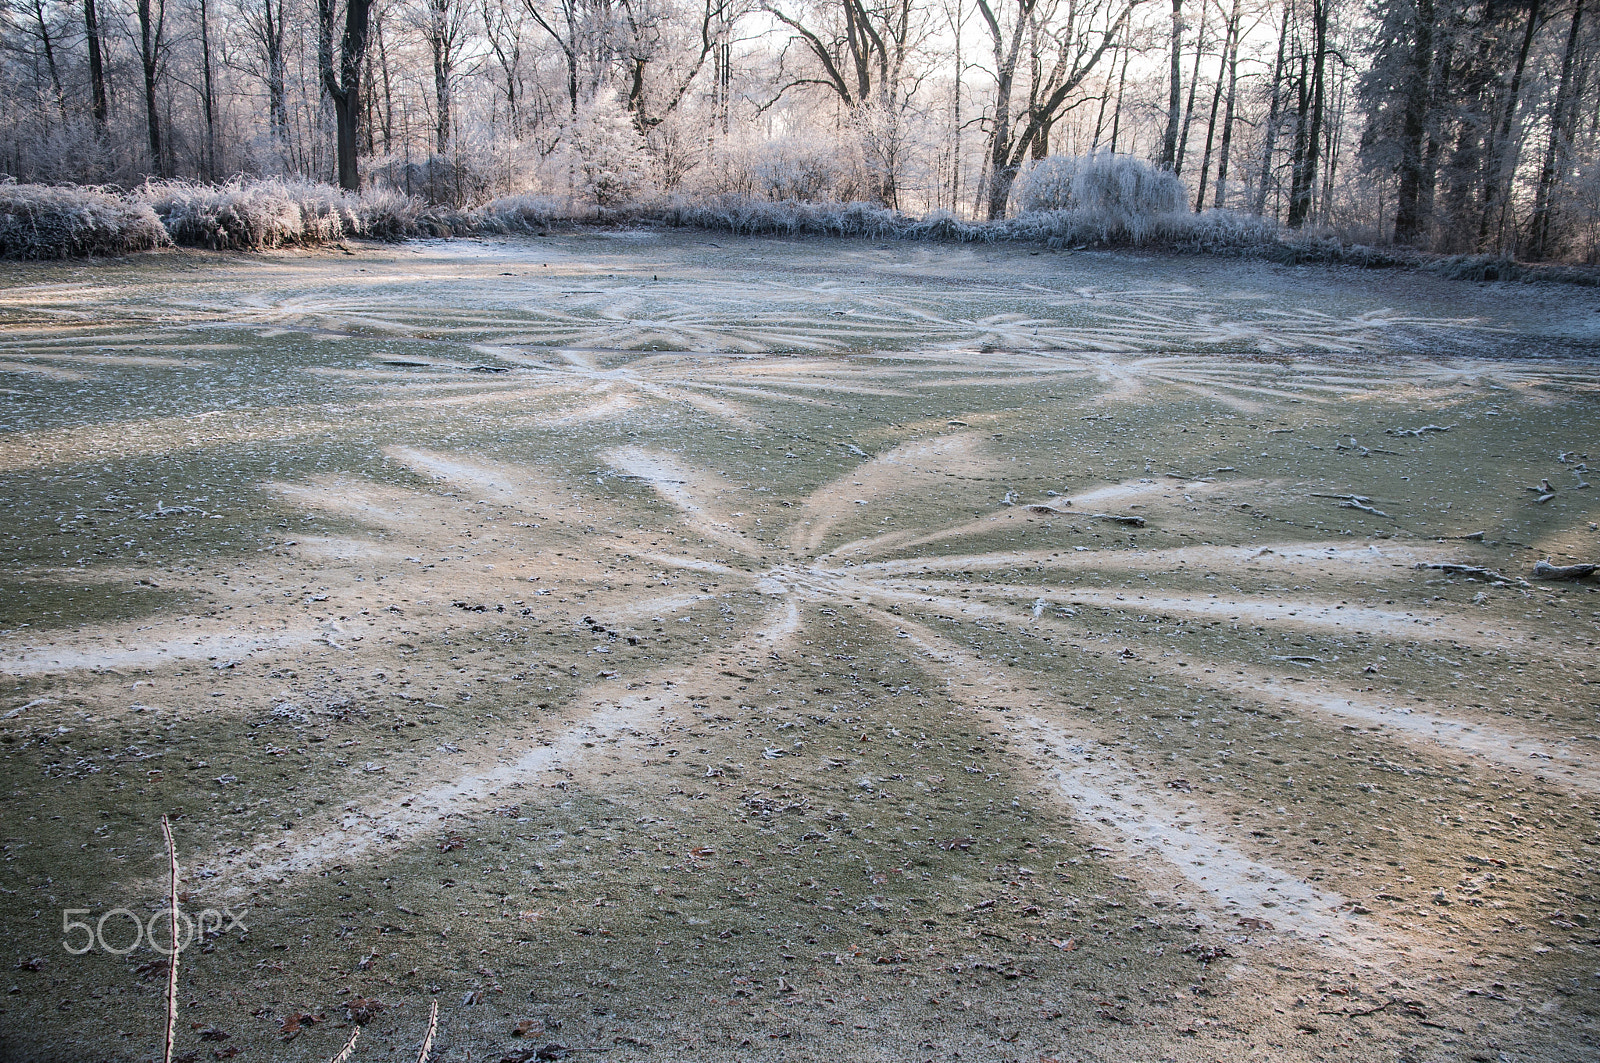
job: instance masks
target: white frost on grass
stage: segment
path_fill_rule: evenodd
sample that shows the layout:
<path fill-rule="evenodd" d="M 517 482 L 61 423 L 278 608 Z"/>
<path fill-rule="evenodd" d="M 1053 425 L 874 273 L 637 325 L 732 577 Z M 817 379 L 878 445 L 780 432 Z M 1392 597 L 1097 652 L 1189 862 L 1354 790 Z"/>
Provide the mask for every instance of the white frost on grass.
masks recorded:
<path fill-rule="evenodd" d="M 1259 920 L 1281 934 L 1346 948 L 1365 945 L 1362 925 L 1339 912 L 1348 902 L 1341 895 L 1318 889 L 1294 875 L 1254 860 L 1206 828 L 1203 809 L 1176 791 L 1167 794 L 1151 789 L 1112 754 L 1093 742 L 1074 739 L 1057 726 L 1037 717 L 1025 721 L 1044 753 L 1065 763 L 1049 771 L 1062 799 L 1109 841 L 1124 847 L 1122 856 L 1140 865 L 1152 857 L 1178 872 L 1191 891 L 1200 890 L 1212 912 L 1221 917 L 1224 925 L 1244 919 Z"/>
<path fill-rule="evenodd" d="M 356 798 L 339 821 L 316 830 L 314 840 L 264 842 L 253 849 L 215 860 L 234 872 L 225 894 L 235 896 L 259 881 L 274 880 L 344 862 L 400 851 L 424 834 L 440 829 L 449 816 L 475 811 L 503 787 L 527 782 L 549 771 L 589 768 L 596 757 L 641 734 L 649 719 L 693 704 L 698 695 L 664 690 L 670 686 L 690 690 L 707 681 L 733 656 L 775 651 L 799 630 L 799 612 L 792 600 L 772 605 L 749 635 L 693 664 L 658 669 L 643 677 L 607 679 L 580 692 L 573 701 L 591 703 L 593 711 L 564 725 L 557 735 L 530 745 L 509 759 L 418 788 L 412 787 L 391 796 Z"/>
<path fill-rule="evenodd" d="M 1345 898 L 1313 887 L 1289 873 L 1249 859 L 1226 839 L 1226 831 L 1207 828 L 1198 804 L 1152 788 L 1093 739 L 1074 739 L 1051 720 L 1030 716 L 1023 719 L 1047 761 L 1064 761 L 1066 766 L 1036 762 L 1049 775 L 1061 799 L 1089 826 L 1128 849 L 1121 854 L 1141 870 L 1141 884 L 1155 891 L 1163 887 L 1159 865 L 1171 868 L 1184 881 L 1171 883 L 1175 897 L 1200 904 L 1222 923 L 1251 918 L 1296 938 L 1346 947 L 1360 946 L 1362 938 L 1348 919 L 1337 913 Z M 991 697 L 1016 692 L 1011 679 L 990 669 L 987 662 L 922 624 L 903 619 L 901 632 L 938 664 L 953 697 L 966 703 L 976 695 L 981 706 Z M 1155 870 L 1146 861 L 1152 855 L 1161 862 Z"/>
<path fill-rule="evenodd" d="M 232 634 L 182 635 L 151 641 L 137 641 L 138 633 L 131 630 L 119 635 L 101 630 L 100 637 L 57 644 L 30 647 L 0 658 L 0 672 L 22 677 L 71 671 L 122 668 L 145 668 L 187 661 L 242 658 L 263 650 L 281 650 L 327 640 L 320 633 L 306 630 L 283 631 L 272 634 Z"/>
<path fill-rule="evenodd" d="M 1268 698 L 1294 708 L 1357 722 L 1401 738 L 1420 738 L 1445 750 L 1460 751 L 1518 773 L 1538 771 L 1554 782 L 1593 793 L 1600 793 L 1600 768 L 1591 754 L 1579 751 L 1558 737 L 1511 733 L 1489 725 L 1449 716 L 1436 710 L 1381 703 L 1354 695 L 1351 691 L 1321 692 L 1303 689 L 1301 684 L 1281 681 L 1279 677 L 1245 674 L 1244 678 L 1208 676 L 1208 684 L 1226 691 Z"/>

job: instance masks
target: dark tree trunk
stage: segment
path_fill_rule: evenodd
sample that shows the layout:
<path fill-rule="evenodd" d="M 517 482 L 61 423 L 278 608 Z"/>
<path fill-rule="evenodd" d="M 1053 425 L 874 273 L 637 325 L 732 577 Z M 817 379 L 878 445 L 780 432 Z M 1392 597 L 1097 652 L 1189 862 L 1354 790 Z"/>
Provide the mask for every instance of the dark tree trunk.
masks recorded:
<path fill-rule="evenodd" d="M 280 150 L 287 153 L 289 142 L 289 118 L 287 104 L 287 80 L 284 50 L 285 32 L 285 14 L 282 1 L 275 9 L 272 0 L 263 0 L 260 38 L 265 58 L 269 111 L 269 125 Z"/>
<path fill-rule="evenodd" d="M 1306 162 L 1310 104 L 1310 59 L 1302 53 L 1299 57 L 1299 71 L 1294 83 L 1296 96 L 1296 105 L 1294 119 L 1294 135 L 1290 155 L 1289 224 L 1298 227 L 1294 217 L 1294 211 L 1299 198 Z"/>
<path fill-rule="evenodd" d="M 34 0 L 33 7 L 40 39 L 52 85 L 57 107 L 64 125 L 67 120 L 67 111 L 63 87 L 55 54 L 55 45 L 44 10 L 42 0 Z"/>
<path fill-rule="evenodd" d="M 1507 164 L 1512 156 L 1511 143 L 1526 63 L 1540 20 L 1541 0 L 1532 0 L 1508 89 L 1499 126 L 1495 132 L 1490 146 L 1484 193 L 1484 205 L 1479 227 L 1477 247 L 1481 252 L 1488 246 L 1491 226 L 1495 231 L 1494 245 L 1500 248 L 1502 225 L 1496 216 L 1501 209 L 1501 204 L 1508 194 L 1511 166 Z"/>
<path fill-rule="evenodd" d="M 164 26 L 164 0 L 158 0 L 159 8 L 153 11 L 150 0 L 138 0 L 136 9 L 140 33 L 140 59 L 142 69 L 148 140 L 152 169 L 162 178 L 169 177 L 158 99 L 159 78 Z"/>
<path fill-rule="evenodd" d="M 1537 185 L 1535 204 L 1529 227 L 1529 257 L 1540 260 L 1551 252 L 1551 198 L 1561 170 L 1572 129 L 1573 67 L 1577 49 L 1585 0 L 1576 0 L 1564 50 L 1560 77 L 1551 116 L 1549 138 Z"/>
<path fill-rule="evenodd" d="M 1327 0 L 1313 0 L 1313 19 L 1314 47 L 1309 90 L 1310 104 L 1310 119 L 1291 197 L 1288 221 L 1290 228 L 1300 228 L 1309 219 L 1314 198 L 1324 115 L 1324 75 L 1327 52 L 1327 29 L 1328 11 Z M 1305 115 L 1305 95 L 1302 95 L 1301 118 Z"/>
<path fill-rule="evenodd" d="M 95 0 L 83 0 L 85 26 L 90 78 L 92 112 L 98 131 L 104 135 L 109 115 L 109 105 L 105 80 L 101 41 Z"/>
<path fill-rule="evenodd" d="M 1282 96 L 1282 78 L 1285 62 L 1285 54 L 1291 6 L 1285 3 L 1272 81 L 1271 101 L 1265 129 L 1261 170 L 1254 211 L 1258 215 L 1264 215 L 1272 173 L 1272 162 L 1278 128 L 1281 118 Z"/>
<path fill-rule="evenodd" d="M 1237 94 L 1237 74 L 1240 41 L 1236 14 L 1234 22 L 1234 38 L 1228 61 L 1228 89 L 1219 154 L 1217 178 L 1213 206 L 1220 209 L 1225 206 L 1232 137 Z"/>
<path fill-rule="evenodd" d="M 1116 153 L 1120 129 L 1120 123 L 1128 66 L 1132 51 L 1132 47 L 1124 47 L 1121 71 L 1119 75 L 1116 104 L 1113 114 L 1112 130 L 1110 144 L 1110 152 Z"/>
<path fill-rule="evenodd" d="M 1204 42 L 1204 36 L 1208 11 L 1206 0 L 1202 0 L 1202 15 L 1195 39 L 1196 56 L 1189 85 L 1173 167 L 1174 173 L 1181 174 L 1185 160 L 1198 82 Z"/>
<path fill-rule="evenodd" d="M 1432 0 L 1416 0 L 1411 61 L 1406 81 L 1394 237 L 1397 243 L 1413 243 L 1421 236 L 1425 223 L 1425 191 L 1424 154 L 1430 108 L 1434 54 L 1434 10 Z"/>
<path fill-rule="evenodd" d="M 1209 117 L 1198 190 L 1194 209 L 1197 214 L 1203 210 L 1210 164 L 1216 133 L 1216 126 L 1224 89 L 1224 76 L 1228 71 L 1239 15 L 1239 0 L 1234 0 L 1232 11 L 1226 24 L 1225 39 L 1219 58 L 1219 65 Z"/>
<path fill-rule="evenodd" d="M 336 150 L 339 187 L 348 191 L 360 191 L 360 177 L 357 156 L 359 141 L 361 109 L 360 76 L 367 45 L 371 0 L 347 0 L 345 22 L 339 50 L 337 71 L 334 66 L 332 32 L 335 19 L 334 0 L 318 0 L 322 34 L 320 51 L 322 87 L 333 107 L 336 123 Z"/>
<path fill-rule="evenodd" d="M 206 139 L 205 146 L 207 179 L 216 180 L 217 173 L 216 160 L 216 96 L 214 88 L 209 19 L 209 0 L 199 0 L 200 38 L 202 53 L 202 74 L 203 110 L 206 127 Z"/>
<path fill-rule="evenodd" d="M 1181 31 L 1182 25 L 1181 10 L 1182 0 L 1172 0 L 1171 9 L 1170 79 L 1167 122 L 1164 135 L 1161 165 L 1171 170 L 1175 166 L 1182 94 L 1181 89 Z"/>

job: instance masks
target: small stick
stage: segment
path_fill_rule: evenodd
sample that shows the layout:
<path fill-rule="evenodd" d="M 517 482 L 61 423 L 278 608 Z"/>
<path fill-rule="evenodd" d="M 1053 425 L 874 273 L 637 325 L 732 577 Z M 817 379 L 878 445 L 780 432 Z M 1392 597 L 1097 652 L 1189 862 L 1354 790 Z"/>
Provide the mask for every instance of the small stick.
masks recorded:
<path fill-rule="evenodd" d="M 429 1025 L 416 1063 L 426 1063 L 432 1045 L 437 1023 L 438 1003 L 435 999 L 431 1005 Z"/>
<path fill-rule="evenodd" d="M 361 1027 L 357 1025 L 352 1035 L 344 1047 L 338 1055 L 330 1063 L 346 1063 L 353 1052 L 354 1047 L 361 1031 Z"/>
<path fill-rule="evenodd" d="M 169 856 L 169 916 L 171 949 L 167 985 L 167 1011 L 164 1041 L 163 1063 L 172 1063 L 177 1013 L 177 983 L 179 959 L 178 946 L 178 901 L 177 894 L 178 868 L 168 815 L 162 816 L 162 828 Z"/>
<path fill-rule="evenodd" d="M 1593 575 L 1600 570 L 1600 565 L 1589 563 L 1559 566 L 1547 560 L 1538 560 L 1534 566 L 1533 573 L 1536 578 L 1548 580 L 1579 580 Z"/>

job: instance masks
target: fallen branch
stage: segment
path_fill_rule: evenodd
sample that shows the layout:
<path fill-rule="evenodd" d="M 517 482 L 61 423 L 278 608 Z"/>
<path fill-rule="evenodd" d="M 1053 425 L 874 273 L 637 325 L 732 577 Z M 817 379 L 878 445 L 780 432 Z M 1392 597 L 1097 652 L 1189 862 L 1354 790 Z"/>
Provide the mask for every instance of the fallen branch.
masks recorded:
<path fill-rule="evenodd" d="M 1145 518 L 1140 516 L 1123 515 L 1100 513 L 1090 514 L 1091 519 L 1098 519 L 1135 527 L 1144 527 L 1147 522 Z"/>
<path fill-rule="evenodd" d="M 437 1024 L 438 1008 L 438 1003 L 435 999 L 431 1004 L 429 1025 L 416 1063 L 425 1063 L 431 1050 Z"/>
<path fill-rule="evenodd" d="M 1387 434 L 1399 437 L 1410 436 L 1419 437 L 1426 433 L 1433 432 L 1446 432 L 1451 430 L 1456 426 L 1439 426 L 1430 424 L 1414 429 L 1393 429 L 1387 430 Z"/>
<path fill-rule="evenodd" d="M 1547 560 L 1540 560 L 1534 564 L 1533 575 L 1537 578 L 1547 580 L 1577 580 L 1589 577 L 1600 571 L 1600 564 L 1584 563 L 1563 566 L 1555 565 Z"/>
<path fill-rule="evenodd" d="M 1371 506 L 1372 498 L 1355 494 L 1337 494 L 1317 493 L 1313 492 L 1309 497 L 1337 500 L 1342 508 L 1351 508 L 1356 509 L 1389 519 L 1395 519 L 1388 514 Z"/>
<path fill-rule="evenodd" d="M 1473 565 L 1462 563 L 1434 562 L 1418 562 L 1413 567 L 1418 570 L 1438 570 L 1450 575 L 1459 575 L 1494 581 L 1527 585 L 1525 581 L 1515 577 L 1509 577 L 1497 571 Z"/>
<path fill-rule="evenodd" d="M 361 1026 L 357 1025 L 350 1038 L 342 1050 L 331 1061 L 331 1063 L 346 1063 L 352 1054 L 357 1040 L 361 1031 Z"/>
<path fill-rule="evenodd" d="M 1317 1014 L 1334 1015 L 1345 1017 L 1357 1017 L 1375 1014 L 1383 1011 L 1399 1001 L 1392 999 L 1374 1007 L 1361 1010 L 1320 1010 Z"/>
<path fill-rule="evenodd" d="M 167 1013 L 164 1040 L 163 1063 L 172 1063 L 177 1013 L 177 982 L 179 962 L 178 935 L 178 899 L 177 894 L 178 868 L 168 815 L 162 816 L 162 828 L 169 857 L 169 907 L 170 951 L 168 959 L 167 1000 Z"/>

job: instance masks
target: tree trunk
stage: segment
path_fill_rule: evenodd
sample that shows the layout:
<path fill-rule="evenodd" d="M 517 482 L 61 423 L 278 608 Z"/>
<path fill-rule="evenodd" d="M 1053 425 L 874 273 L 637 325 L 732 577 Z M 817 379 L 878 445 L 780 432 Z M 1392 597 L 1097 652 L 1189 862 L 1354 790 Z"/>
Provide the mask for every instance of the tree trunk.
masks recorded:
<path fill-rule="evenodd" d="M 260 28 L 260 40 L 264 54 L 269 110 L 269 127 L 280 152 L 287 156 L 290 136 L 287 102 L 287 83 L 284 50 L 285 13 L 281 2 L 275 10 L 272 0 L 264 0 Z"/>
<path fill-rule="evenodd" d="M 1202 57 L 1208 7 L 1206 0 L 1202 0 L 1202 15 L 1195 41 L 1196 55 L 1181 125 L 1181 129 L 1173 167 L 1174 173 L 1181 175 L 1185 159 Z"/>
<path fill-rule="evenodd" d="M 1289 218 L 1285 220 L 1293 227 L 1299 227 L 1293 215 L 1299 199 L 1306 162 L 1311 93 L 1309 57 L 1302 53 L 1298 58 L 1299 72 L 1294 83 L 1296 102 L 1294 118 L 1294 135 L 1290 156 Z M 1274 214 L 1278 212 L 1278 203 L 1274 204 Z"/>
<path fill-rule="evenodd" d="M 202 57 L 203 110 L 206 127 L 206 139 L 205 146 L 207 179 L 215 181 L 217 176 L 216 157 L 216 96 L 214 88 L 211 48 L 211 39 L 209 31 L 209 0 L 199 0 L 200 38 Z"/>
<path fill-rule="evenodd" d="M 1332 105 L 1329 109 L 1330 115 L 1325 121 L 1321 165 L 1323 170 L 1321 204 L 1318 210 L 1318 216 L 1325 225 L 1331 215 L 1337 167 L 1340 161 L 1340 135 L 1344 117 L 1346 81 L 1346 74 L 1341 70 L 1337 92 Z"/>
<path fill-rule="evenodd" d="M 1119 75 L 1116 104 L 1114 109 L 1110 145 L 1110 152 L 1116 154 L 1120 130 L 1120 121 L 1124 97 L 1127 71 L 1132 50 L 1130 41 L 1130 45 L 1124 48 L 1122 68 Z"/>
<path fill-rule="evenodd" d="M 342 189 L 353 192 L 361 189 L 357 155 L 359 140 L 361 109 L 360 76 L 367 45 L 371 0 L 347 0 L 345 24 L 340 44 L 337 71 L 334 66 L 332 35 L 335 13 L 333 0 L 317 0 L 323 38 L 319 48 L 322 86 L 333 107 L 336 124 L 336 150 L 338 181 Z"/>
<path fill-rule="evenodd" d="M 1411 243 L 1418 239 L 1424 228 L 1424 149 L 1432 94 L 1434 11 L 1432 0 L 1416 0 L 1412 55 L 1405 94 L 1394 238 L 1397 243 Z"/>
<path fill-rule="evenodd" d="M 157 0 L 159 7 L 153 11 L 150 0 L 137 0 L 137 15 L 140 32 L 140 58 L 142 67 L 148 142 L 152 168 L 159 177 L 169 177 L 158 100 L 158 83 L 163 42 L 164 16 L 164 0 Z"/>
<path fill-rule="evenodd" d="M 63 87 L 55 55 L 55 46 L 44 11 L 42 0 L 34 0 L 33 7 L 39 34 L 57 106 L 64 126 L 67 121 L 67 111 Z"/>
<path fill-rule="evenodd" d="M 1550 133 L 1537 187 L 1534 211 L 1530 219 L 1529 257 L 1540 260 L 1551 252 L 1551 197 L 1565 164 L 1565 156 L 1571 134 L 1571 103 L 1573 96 L 1573 70 L 1585 0 L 1576 0 L 1563 55 L 1560 77 L 1550 119 Z"/>
<path fill-rule="evenodd" d="M 1235 0 L 1226 26 L 1224 43 L 1220 52 L 1218 72 L 1210 112 L 1197 197 L 1194 210 L 1197 214 L 1203 210 L 1209 169 L 1216 132 L 1216 125 L 1223 93 L 1224 75 L 1227 71 L 1230 55 L 1234 46 L 1234 38 L 1239 17 L 1239 0 Z"/>
<path fill-rule="evenodd" d="M 1288 221 L 1289 227 L 1298 229 L 1309 219 L 1314 201 L 1324 113 L 1324 74 L 1327 52 L 1327 29 L 1328 11 L 1327 0 L 1313 0 L 1313 18 L 1314 48 L 1309 92 L 1310 102 L 1310 125 L 1306 133 L 1304 151 L 1296 174 L 1297 180 L 1292 190 Z M 1305 109 L 1302 104 L 1302 117 Z"/>
<path fill-rule="evenodd" d="M 450 39 L 451 30 L 448 21 L 450 15 L 447 0 L 432 0 L 430 7 L 433 18 L 433 24 L 429 36 L 432 53 L 436 110 L 435 139 L 435 152 L 443 156 L 448 148 L 451 118 L 452 43 Z"/>
<path fill-rule="evenodd" d="M 1503 245 L 1503 226 L 1496 218 L 1502 200 L 1508 197 L 1511 168 L 1507 160 L 1513 153 L 1509 151 L 1527 59 L 1540 21 L 1541 0 L 1532 0 L 1498 129 L 1494 133 L 1490 147 L 1484 193 L 1484 206 L 1479 228 L 1477 248 L 1481 253 L 1488 245 L 1491 225 L 1495 228 L 1494 246 L 1498 249 Z"/>
<path fill-rule="evenodd" d="M 1266 202 L 1272 175 L 1272 163 L 1276 138 L 1281 117 L 1282 97 L 1282 78 L 1285 62 L 1285 53 L 1290 15 L 1290 5 L 1285 3 L 1272 81 L 1271 102 L 1265 128 L 1261 170 L 1254 211 L 1257 216 L 1265 214 Z"/>
<path fill-rule="evenodd" d="M 1226 192 L 1236 101 L 1238 57 L 1240 44 L 1236 13 L 1233 23 L 1233 42 L 1228 61 L 1228 87 L 1219 154 L 1217 178 L 1213 207 L 1220 209 L 1225 206 Z"/>
<path fill-rule="evenodd" d="M 1104 125 L 1104 121 L 1110 96 L 1110 81 L 1108 76 L 1101 93 L 1095 126 L 1091 142 L 1090 155 L 1097 151 Z M 1114 48 L 1111 63 L 1112 70 L 1116 68 L 1117 53 Z"/>
<path fill-rule="evenodd" d="M 90 77 L 92 112 L 98 133 L 104 136 L 109 115 L 109 108 L 102 53 L 102 47 L 95 0 L 83 0 L 86 38 Z"/>
<path fill-rule="evenodd" d="M 1175 167 L 1181 103 L 1181 0 L 1172 0 L 1171 7 L 1170 78 L 1167 121 L 1164 135 L 1161 165 L 1169 170 Z"/>
<path fill-rule="evenodd" d="M 384 103 L 382 128 L 383 132 L 383 148 L 385 155 L 391 151 L 393 131 L 393 100 L 389 62 L 386 47 L 386 42 L 383 32 L 383 22 L 381 14 L 375 23 L 374 29 L 378 47 L 379 70 L 382 82 Z"/>
<path fill-rule="evenodd" d="M 963 132 L 961 118 L 961 88 L 963 72 L 961 46 L 961 32 L 963 20 L 961 0 L 957 0 L 956 15 L 954 27 L 954 52 L 955 74 L 953 86 L 953 109 L 952 182 L 951 211 L 958 209 L 961 186 L 961 152 Z"/>

